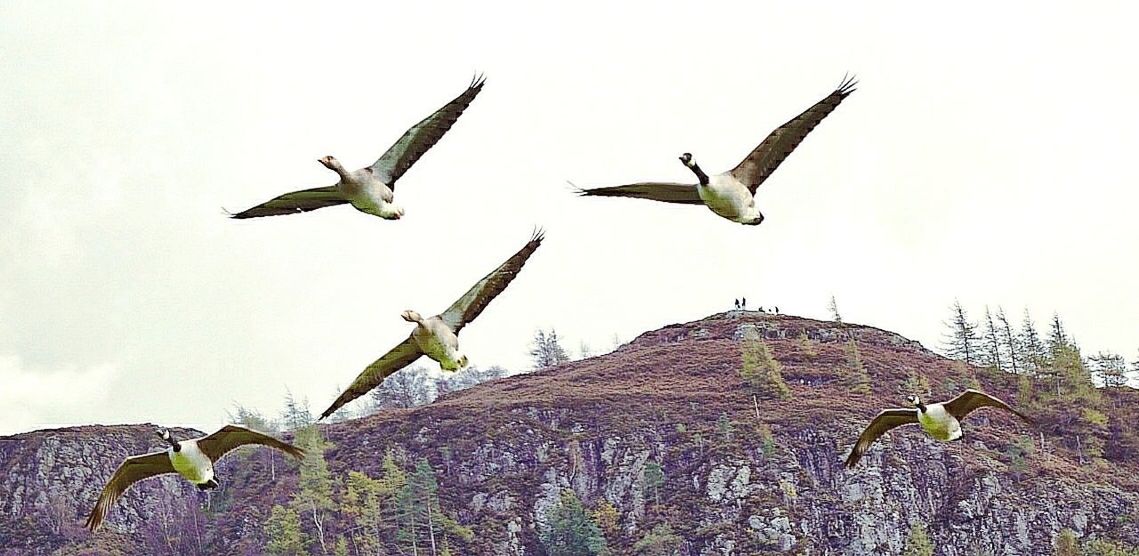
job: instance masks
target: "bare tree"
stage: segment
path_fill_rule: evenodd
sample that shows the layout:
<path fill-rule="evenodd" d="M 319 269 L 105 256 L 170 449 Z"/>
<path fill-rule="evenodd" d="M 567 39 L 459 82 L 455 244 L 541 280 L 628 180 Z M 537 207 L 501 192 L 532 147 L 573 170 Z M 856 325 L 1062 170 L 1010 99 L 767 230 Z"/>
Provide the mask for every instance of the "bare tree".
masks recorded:
<path fill-rule="evenodd" d="M 376 388 L 370 393 L 376 409 L 395 408 L 409 408 L 428 403 L 433 400 L 431 386 L 425 369 L 420 366 L 410 366 L 390 375 Z"/>

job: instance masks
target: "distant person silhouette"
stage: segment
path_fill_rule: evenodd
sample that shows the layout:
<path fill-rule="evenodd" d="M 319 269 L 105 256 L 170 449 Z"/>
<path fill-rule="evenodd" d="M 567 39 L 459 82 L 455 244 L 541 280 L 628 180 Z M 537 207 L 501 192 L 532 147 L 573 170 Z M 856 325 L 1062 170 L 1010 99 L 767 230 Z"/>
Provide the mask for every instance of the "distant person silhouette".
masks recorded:
<path fill-rule="evenodd" d="M 740 301 L 737 297 L 734 301 L 735 310 L 739 310 L 741 307 Z"/>
<path fill-rule="evenodd" d="M 744 310 L 746 310 L 746 297 L 743 297 L 741 301 L 741 308 Z"/>

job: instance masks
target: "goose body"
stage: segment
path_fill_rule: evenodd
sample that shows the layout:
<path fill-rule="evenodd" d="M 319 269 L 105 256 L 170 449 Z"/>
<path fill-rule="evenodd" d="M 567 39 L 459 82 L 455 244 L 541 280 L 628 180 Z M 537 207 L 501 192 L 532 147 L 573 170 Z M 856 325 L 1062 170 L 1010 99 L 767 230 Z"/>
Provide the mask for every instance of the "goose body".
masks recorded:
<path fill-rule="evenodd" d="M 442 369 L 448 371 L 457 371 L 468 365 L 468 358 L 459 352 L 458 336 L 438 315 L 424 320 L 419 314 L 412 311 L 406 311 L 404 319 L 416 323 L 416 327 L 413 331 L 411 337 L 415 344 L 423 354 L 439 363 Z"/>
<path fill-rule="evenodd" d="M 714 213 L 722 217 L 737 223 L 749 225 L 759 224 L 765 217 L 757 210 L 754 197 L 743 182 L 728 173 L 710 176 L 708 185 L 697 184 L 697 192 L 702 202 Z"/>
<path fill-rule="evenodd" d="M 942 403 L 927 405 L 924 411 L 920 408 L 915 408 L 918 423 L 928 435 L 936 440 L 947 442 L 960 439 L 963 435 L 959 420 L 948 412 Z"/>
<path fill-rule="evenodd" d="M 304 458 L 304 451 L 270 436 L 237 425 L 227 425 L 212 434 L 194 439 L 176 440 L 166 428 L 157 433 L 168 446 L 165 450 L 126 458 L 118 468 L 103 489 L 86 522 L 86 526 L 93 531 L 99 528 L 111 507 L 135 482 L 175 472 L 202 491 L 219 487 L 214 468 L 216 462 L 223 458 L 228 452 L 245 445 L 261 445 L 282 451 L 298 459 Z"/>
<path fill-rule="evenodd" d="M 484 80 L 478 75 L 463 93 L 409 129 L 378 159 L 371 165 L 357 170 L 347 170 L 335 157 L 327 156 L 317 161 L 339 175 L 339 181 L 331 186 L 290 192 L 230 216 L 239 219 L 294 214 L 347 203 L 362 212 L 389 220 L 395 220 L 404 216 L 404 209 L 394 203 L 395 183 L 425 152 L 435 145 L 454 124 L 482 89 Z"/>
<path fill-rule="evenodd" d="M 389 220 L 399 219 L 404 213 L 404 209 L 394 204 L 394 192 L 370 167 L 350 172 L 345 171 L 338 161 L 329 155 L 320 161 L 341 175 L 340 181 L 334 186 L 339 194 L 359 211 Z"/>
<path fill-rule="evenodd" d="M 951 400 L 941 403 L 925 404 L 916 396 L 912 396 L 908 399 L 913 407 L 886 409 L 879 413 L 860 435 L 845 462 L 846 467 L 852 468 L 875 441 L 884 433 L 896 427 L 916 423 L 933 439 L 945 442 L 955 441 L 963 437 L 961 422 L 969 413 L 982 407 L 992 407 L 1010 412 L 1032 425 L 1032 420 L 999 399 L 978 390 L 969 389 Z"/>
<path fill-rule="evenodd" d="M 213 461 L 199 448 L 195 440 L 187 440 L 178 442 L 180 450 L 175 451 L 173 447 L 166 448 L 166 452 L 174 470 L 188 481 L 203 489 L 216 487 L 217 483 L 214 479 Z"/>
<path fill-rule="evenodd" d="M 709 176 L 696 163 L 691 153 L 685 153 L 679 157 L 681 162 L 697 176 L 698 184 L 663 182 L 641 182 L 624 185 L 576 190 L 582 196 L 632 197 L 679 204 L 703 204 L 715 214 L 733 222 L 746 225 L 759 225 L 765 218 L 756 205 L 754 197 L 758 188 L 817 125 L 839 105 L 843 99 L 855 90 L 856 82 L 852 77 L 844 80 L 831 94 L 772 132 L 743 160 L 734 169 Z"/>
<path fill-rule="evenodd" d="M 385 378 L 405 367 L 424 355 L 436 361 L 444 371 L 456 371 L 468 365 L 468 357 L 462 353 L 459 346 L 458 335 L 463 327 L 475 319 L 495 297 L 502 293 L 519 272 L 544 239 L 541 230 L 535 232 L 528 243 L 498 267 L 479 281 L 442 313 L 434 316 L 425 318 L 416 311 L 404 311 L 401 315 L 403 319 L 416 325 L 408 337 L 366 368 L 321 415 L 321 419 L 328 417 L 344 405 L 380 385 Z"/>

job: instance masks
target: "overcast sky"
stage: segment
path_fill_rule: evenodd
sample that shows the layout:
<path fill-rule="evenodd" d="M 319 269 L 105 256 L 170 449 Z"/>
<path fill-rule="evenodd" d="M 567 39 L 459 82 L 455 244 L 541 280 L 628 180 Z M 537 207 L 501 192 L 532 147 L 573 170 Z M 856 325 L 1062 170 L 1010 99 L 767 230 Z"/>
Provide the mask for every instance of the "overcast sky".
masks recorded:
<path fill-rule="evenodd" d="M 1028 306 L 1042 329 L 1055 310 L 1088 353 L 1112 349 L 1134 360 L 1139 348 L 1139 222 L 1139 110 L 1135 106 L 1136 9 L 1122 3 L 1020 8 L 985 2 L 942 8 L 910 3 L 573 3 L 419 2 L 287 6 L 275 3 L 193 5 L 32 1 L 0 2 L 0 388 L 0 434 L 79 423 L 221 424 L 235 402 L 275 413 L 288 389 L 320 410 L 369 363 L 408 335 L 400 311 L 440 312 L 544 225 L 548 238 L 513 284 L 461 336 L 473 364 L 524 368 L 534 329 L 554 327 L 573 352 L 583 340 L 599 352 L 648 330 L 729 309 L 735 296 L 798 315 L 824 319 L 833 293 L 845 319 L 893 330 L 937 348 L 954 297 L 975 314 L 1001 304 L 1017 321 Z M 757 193 L 766 221 L 758 227 L 736 225 L 702 208 L 627 199 L 577 199 L 565 181 L 588 187 L 647 180 L 692 181 L 676 157 L 687 150 L 710 172 L 730 169 L 773 129 L 829 93 L 848 71 L 858 74 L 859 88 L 809 136 Z M 402 178 L 395 193 L 408 214 L 392 223 L 341 206 L 302 215 L 240 221 L 226 219 L 221 209 L 240 210 L 287 191 L 333 184 L 336 176 L 315 161 L 330 153 L 354 168 L 369 164 L 410 126 L 461 92 L 476 72 L 486 72 L 487 86 L 452 130 Z"/>

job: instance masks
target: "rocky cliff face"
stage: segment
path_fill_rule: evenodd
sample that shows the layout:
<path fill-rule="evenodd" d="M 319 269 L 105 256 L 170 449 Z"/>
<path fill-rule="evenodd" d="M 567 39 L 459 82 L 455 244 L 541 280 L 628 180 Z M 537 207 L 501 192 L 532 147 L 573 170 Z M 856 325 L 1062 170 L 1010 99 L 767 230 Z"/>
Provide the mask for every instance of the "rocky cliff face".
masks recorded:
<path fill-rule="evenodd" d="M 900 404 L 909 377 L 924 376 L 935 398 L 950 396 L 974 381 L 1005 400 L 1015 400 L 1015 378 L 945 360 L 897 334 L 871 328 L 744 312 L 732 312 L 649 332 L 610 354 L 567 364 L 545 372 L 492 381 L 413 410 L 394 410 L 323 428 L 334 447 L 325 453 L 333 473 L 378 471 L 380 455 L 393 446 L 416 458 L 427 458 L 437 471 L 443 509 L 476 532 L 463 554 L 545 554 L 537 535 L 563 489 L 572 489 L 588 508 L 608 500 L 621 516 L 608 544 L 617 553 L 628 553 L 653 525 L 666 521 L 683 540 L 680 554 L 899 554 L 912 524 L 924 524 L 940 555 L 1048 554 L 1057 531 L 1068 527 L 1084 538 L 1109 538 L 1139 545 L 1138 463 L 1095 460 L 1081 465 L 1056 442 L 997 411 L 979 411 L 966 420 L 964 441 L 937 444 L 912 427 L 888 433 L 852 471 L 842 468 L 842 459 L 864 425 L 880 408 Z M 143 553 L 144 529 L 183 501 L 203 497 L 177 480 L 151 481 L 127 493 L 110 515 L 108 530 L 92 538 L 79 527 L 103 483 L 125 455 L 154 449 L 153 428 L 141 425 L 44 431 L 0 439 L 0 547 L 20 554 L 109 545 L 124 553 Z M 295 487 L 295 467 L 258 450 L 221 472 L 228 479 L 223 500 L 210 509 L 197 542 L 203 553 L 258 553 L 264 541 L 260 520 Z M 740 377 L 740 338 L 757 330 L 781 365 L 792 395 L 787 401 L 754 398 Z M 842 380 L 850 367 L 847 338 L 854 337 L 871 380 L 871 394 L 853 394 Z M 655 491 L 646 488 L 645 469 L 659 465 L 665 482 Z M 1023 459 L 1014 463 L 1013 441 L 1036 445 Z M 1121 402 L 1134 409 L 1137 395 Z"/>

